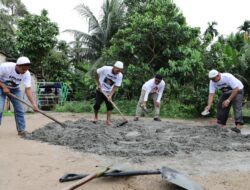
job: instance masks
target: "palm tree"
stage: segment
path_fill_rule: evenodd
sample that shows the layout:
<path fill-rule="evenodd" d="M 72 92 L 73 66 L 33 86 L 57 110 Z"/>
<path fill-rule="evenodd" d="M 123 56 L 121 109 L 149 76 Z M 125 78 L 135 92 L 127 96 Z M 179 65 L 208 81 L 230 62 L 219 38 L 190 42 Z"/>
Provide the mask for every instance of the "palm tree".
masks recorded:
<path fill-rule="evenodd" d="M 212 38 L 212 39 L 217 36 L 218 36 L 219 33 L 218 33 L 217 29 L 214 28 L 214 26 L 218 25 L 216 24 L 218 23 L 213 21 L 211 24 L 209 21 L 208 26 L 209 27 L 205 30 L 204 35 L 210 34 Z"/>
<path fill-rule="evenodd" d="M 83 32 L 75 30 L 65 30 L 74 35 L 76 40 L 80 40 L 82 45 L 81 54 L 82 58 L 90 61 L 94 61 L 101 57 L 101 52 L 105 47 L 109 47 L 111 38 L 118 30 L 122 25 L 125 12 L 125 6 L 122 0 L 105 0 L 102 6 L 102 13 L 101 18 L 99 21 L 91 11 L 87 5 L 83 4 L 77 5 L 76 9 L 80 14 L 82 16 L 87 19 L 88 23 L 88 33 Z"/>
<path fill-rule="evenodd" d="M 83 60 L 84 55 L 81 53 L 85 52 L 86 46 L 84 49 L 84 45 L 81 40 L 81 35 L 75 35 L 74 37 L 74 41 L 70 42 L 69 45 L 71 48 L 70 47 L 70 52 L 71 62 L 73 62 L 76 68 L 79 68 L 81 63 Z"/>
<path fill-rule="evenodd" d="M 243 35 L 244 37 L 245 42 L 248 38 L 250 34 L 250 21 L 249 20 L 245 20 L 247 21 L 244 21 L 243 25 L 239 26 L 238 28 L 240 32 L 243 31 L 244 33 Z"/>

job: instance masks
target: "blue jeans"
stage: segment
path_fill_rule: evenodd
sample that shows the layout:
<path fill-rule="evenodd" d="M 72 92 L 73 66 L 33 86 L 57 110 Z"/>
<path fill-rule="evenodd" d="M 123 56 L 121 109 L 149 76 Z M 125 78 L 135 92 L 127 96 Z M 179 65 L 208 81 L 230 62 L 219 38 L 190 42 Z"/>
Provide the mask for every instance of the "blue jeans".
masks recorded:
<path fill-rule="evenodd" d="M 24 111 L 22 104 L 20 101 L 15 99 L 10 96 L 8 96 L 14 108 L 14 112 L 16 124 L 16 128 L 18 132 L 24 131 L 25 130 L 25 126 Z M 3 91 L 1 87 L 0 90 L 0 125 L 2 120 L 2 115 L 4 108 L 5 101 L 6 95 Z M 18 97 L 21 97 L 21 91 L 18 87 L 17 89 L 10 89 L 10 92 Z"/>

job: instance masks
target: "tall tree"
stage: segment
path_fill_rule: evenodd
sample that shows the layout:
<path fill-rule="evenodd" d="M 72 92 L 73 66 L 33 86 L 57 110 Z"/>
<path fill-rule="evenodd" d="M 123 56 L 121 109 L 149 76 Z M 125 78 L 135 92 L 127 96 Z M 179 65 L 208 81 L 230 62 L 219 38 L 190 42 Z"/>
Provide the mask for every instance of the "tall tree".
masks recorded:
<path fill-rule="evenodd" d="M 114 59 L 120 58 L 124 59 L 126 63 L 143 63 L 147 64 L 155 70 L 157 70 L 163 66 L 168 66 L 170 60 L 179 60 L 185 58 L 183 53 L 184 47 L 188 45 L 192 39 L 198 37 L 198 30 L 187 26 L 185 18 L 180 12 L 176 5 L 169 0 L 145 0 L 137 2 L 136 7 L 131 6 L 126 27 L 118 31 L 112 40 L 112 45 L 106 52 L 106 56 L 114 56 Z M 129 2 L 133 4 L 133 0 Z"/>
<path fill-rule="evenodd" d="M 0 24 L 10 32 L 13 34 L 15 33 L 15 28 L 17 19 L 24 16 L 29 13 L 28 12 L 25 6 L 21 1 L 22 0 L 0 0 Z"/>
<path fill-rule="evenodd" d="M 123 22 L 123 16 L 125 13 L 125 7 L 122 0 L 105 0 L 102 6 L 102 13 L 100 21 L 96 17 L 92 12 L 87 5 L 83 4 L 77 5 L 76 9 L 82 17 L 87 19 L 88 23 L 88 33 L 83 32 L 75 30 L 65 30 L 71 33 L 77 38 L 74 39 L 81 41 L 82 48 L 81 53 L 82 58 L 87 60 L 94 61 L 98 59 L 101 55 L 102 49 L 110 46 L 110 41 L 112 37 L 118 30 L 122 26 Z"/>
<path fill-rule="evenodd" d="M 250 34 L 250 21 L 249 20 L 245 20 L 247 21 L 244 21 L 243 25 L 239 26 L 238 28 L 240 32 L 243 31 L 244 40 L 246 41 L 248 38 Z"/>
<path fill-rule="evenodd" d="M 218 36 L 219 33 L 218 32 L 216 28 L 215 27 L 217 24 L 218 23 L 213 21 L 212 23 L 208 22 L 208 27 L 205 31 L 204 34 L 205 44 L 207 45 L 211 42 L 212 42 L 214 38 Z"/>
<path fill-rule="evenodd" d="M 16 37 L 15 39 L 16 23 L 17 19 L 22 17 L 28 13 L 24 4 L 19 0 L 0 0 L 0 50 L 11 56 L 16 57 L 18 53 L 16 47 Z"/>
<path fill-rule="evenodd" d="M 18 22 L 17 39 L 17 46 L 19 51 L 24 55 L 29 56 L 32 62 L 33 62 L 32 67 L 34 73 L 44 77 L 44 64 L 43 60 L 55 46 L 57 42 L 56 36 L 59 34 L 59 30 L 56 24 L 50 21 L 47 15 L 49 13 L 45 10 L 42 10 L 41 15 L 28 15 L 23 19 Z"/>

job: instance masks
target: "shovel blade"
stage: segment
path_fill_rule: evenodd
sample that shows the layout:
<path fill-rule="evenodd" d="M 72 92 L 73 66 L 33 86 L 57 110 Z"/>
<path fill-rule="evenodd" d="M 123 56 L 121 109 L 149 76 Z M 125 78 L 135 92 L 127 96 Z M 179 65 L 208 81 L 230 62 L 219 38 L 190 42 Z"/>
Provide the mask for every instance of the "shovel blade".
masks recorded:
<path fill-rule="evenodd" d="M 188 190 L 204 190 L 199 184 L 195 182 L 185 175 L 173 169 L 165 167 L 162 167 L 161 171 L 162 175 L 162 178 L 167 181 L 172 183 L 178 186 Z"/>

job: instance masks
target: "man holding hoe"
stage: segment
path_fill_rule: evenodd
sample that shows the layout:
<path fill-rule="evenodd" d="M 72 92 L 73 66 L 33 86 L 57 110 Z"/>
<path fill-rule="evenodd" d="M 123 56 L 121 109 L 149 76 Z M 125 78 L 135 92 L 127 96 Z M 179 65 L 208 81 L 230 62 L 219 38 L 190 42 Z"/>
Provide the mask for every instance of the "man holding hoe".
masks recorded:
<path fill-rule="evenodd" d="M 112 124 L 111 120 L 111 116 L 113 108 L 112 102 L 112 98 L 117 88 L 121 86 L 123 76 L 122 72 L 123 68 L 123 62 L 119 61 L 116 61 L 114 65 L 115 66 L 104 66 L 98 69 L 97 69 L 95 78 L 97 83 L 96 98 L 95 96 L 94 113 L 95 113 L 93 122 L 96 123 L 98 119 L 98 112 L 103 101 L 105 101 L 106 106 L 107 110 L 107 117 L 106 122 L 107 126 Z"/>
<path fill-rule="evenodd" d="M 18 132 L 18 135 L 23 136 L 25 136 L 27 133 L 25 129 L 27 127 L 25 126 L 24 111 L 21 102 L 15 98 L 11 96 L 11 94 L 15 95 L 17 97 L 21 97 L 20 83 L 23 82 L 25 86 L 25 93 L 27 96 L 33 107 L 33 110 L 37 112 L 38 108 L 34 100 L 32 95 L 31 84 L 31 75 L 29 71 L 28 71 L 30 67 L 31 63 L 29 59 L 26 57 L 19 57 L 16 63 L 10 62 L 2 63 L 0 66 L 0 125 L 1 123 L 2 115 L 4 107 L 5 101 L 7 95 L 13 105 L 16 124 L 16 128 Z"/>
<path fill-rule="evenodd" d="M 165 83 L 161 75 L 157 74 L 156 74 L 154 78 L 151 79 L 144 83 L 143 87 L 142 85 L 141 93 L 137 106 L 136 111 L 136 115 L 134 119 L 134 121 L 138 121 L 141 114 L 142 110 L 146 111 L 146 105 L 148 98 L 149 95 L 152 96 L 154 103 L 155 115 L 154 120 L 157 121 L 161 121 L 160 116 L 160 103 L 163 92 L 165 87 Z"/>

